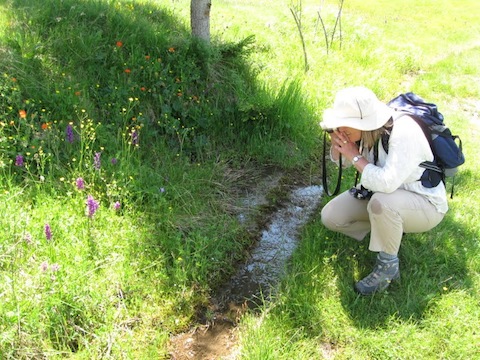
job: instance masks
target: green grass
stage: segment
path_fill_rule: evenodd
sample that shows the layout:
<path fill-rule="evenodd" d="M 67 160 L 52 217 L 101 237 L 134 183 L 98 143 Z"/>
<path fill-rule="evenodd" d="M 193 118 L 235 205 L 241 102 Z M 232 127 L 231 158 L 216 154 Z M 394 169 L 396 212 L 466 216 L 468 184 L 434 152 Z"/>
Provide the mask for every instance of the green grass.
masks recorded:
<path fill-rule="evenodd" d="M 54 358 L 120 358 L 137 359 L 168 358 L 169 335 L 186 329 L 195 321 L 196 311 L 207 303 L 210 292 L 227 277 L 252 241 L 232 213 L 236 191 L 243 183 L 238 173 L 251 164 L 317 172 L 320 149 L 318 122 L 338 89 L 350 85 L 368 85 L 384 101 L 410 89 L 438 104 L 449 125 L 462 139 L 467 161 L 455 179 L 455 194 L 446 219 L 429 233 L 405 235 L 400 254 L 403 280 L 384 293 L 367 298 L 357 296 L 352 289 L 353 282 L 371 270 L 373 259 L 366 242 L 358 243 L 324 230 L 316 214 L 302 232 L 302 239 L 278 294 L 257 313 L 245 316 L 240 327 L 241 359 L 399 359 L 471 359 L 480 357 L 478 327 L 480 282 L 477 151 L 480 57 L 480 6 L 476 0 L 454 1 L 344 1 L 341 36 L 338 28 L 328 52 L 318 18 L 318 10 L 331 37 L 338 10 L 338 1 L 303 1 L 301 16 L 309 68 L 305 73 L 302 46 L 288 2 L 219 0 L 212 3 L 212 48 L 207 48 L 189 38 L 189 1 L 46 1 L 6 0 L 0 2 L 0 258 L 0 357 L 7 359 Z M 100 204 L 98 210 L 89 218 L 86 206 L 88 194 Z M 343 185 L 346 189 L 353 181 L 353 172 L 346 172 Z M 14 165 L 19 154 L 23 156 L 24 166 Z M 83 189 L 76 187 L 79 177 L 86 183 Z M 51 238 L 45 232 L 46 224 L 51 230 Z"/>
<path fill-rule="evenodd" d="M 327 61 L 341 68 L 341 72 L 321 71 L 329 89 L 338 89 L 337 77 L 347 84 L 367 84 L 386 100 L 401 91 L 412 90 L 437 103 L 452 128 L 462 138 L 467 162 L 455 180 L 456 191 L 446 218 L 436 229 L 425 234 L 405 235 L 401 251 L 402 280 L 385 293 L 366 298 L 354 294 L 353 282 L 369 272 L 374 261 L 366 243 L 358 243 L 325 230 L 316 216 L 304 230 L 301 244 L 291 263 L 291 271 L 282 284 L 282 291 L 273 303 L 267 305 L 264 318 L 251 317 L 245 320 L 242 342 L 243 359 L 303 359 L 307 358 L 370 359 L 415 359 L 419 358 L 436 359 L 478 358 L 480 339 L 476 326 L 479 315 L 479 231 L 476 207 L 479 199 L 475 191 L 478 164 L 474 160 L 478 153 L 474 139 L 480 129 L 475 114 L 478 108 L 479 40 L 469 29 L 477 27 L 479 5 L 470 2 L 470 11 L 459 10 L 449 2 L 442 2 L 441 10 L 446 13 L 425 29 L 424 15 L 437 11 L 431 8 L 434 2 L 425 2 L 423 6 L 403 2 L 398 4 L 383 2 L 380 10 L 368 2 L 348 2 L 344 13 L 345 35 L 342 52 L 329 55 Z M 352 43 L 352 33 L 370 29 L 360 47 Z M 346 173 L 344 187 L 353 183 L 352 173 Z M 357 23 L 357 29 L 352 29 L 350 22 Z M 442 28 L 440 43 L 438 26 Z"/>

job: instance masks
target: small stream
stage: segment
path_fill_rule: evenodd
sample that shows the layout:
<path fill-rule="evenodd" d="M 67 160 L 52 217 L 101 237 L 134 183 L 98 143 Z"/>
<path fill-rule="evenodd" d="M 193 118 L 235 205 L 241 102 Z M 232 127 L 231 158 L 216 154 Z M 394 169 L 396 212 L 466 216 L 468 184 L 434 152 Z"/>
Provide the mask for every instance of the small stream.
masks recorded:
<path fill-rule="evenodd" d="M 240 303 L 262 294 L 265 298 L 273 290 L 280 279 L 284 274 L 288 260 L 296 248 L 298 241 L 298 233 L 301 228 L 308 220 L 319 204 L 323 191 L 321 186 L 298 187 L 290 192 L 286 205 L 274 213 L 268 226 L 262 233 L 259 241 L 247 260 L 221 291 L 221 298 L 227 302 Z M 243 201 L 255 204 L 255 199 L 248 198 Z M 240 213 L 241 221 L 246 215 Z"/>
<path fill-rule="evenodd" d="M 291 191 L 281 207 L 271 216 L 269 224 L 261 233 L 261 237 L 247 259 L 238 269 L 235 275 L 217 293 L 212 301 L 212 308 L 213 314 L 205 324 L 194 328 L 171 339 L 171 358 L 177 360 L 236 359 L 239 349 L 237 345 L 236 324 L 247 308 L 258 306 L 258 299 L 269 299 L 274 292 L 286 270 L 288 261 L 296 248 L 299 240 L 298 235 L 303 225 L 308 221 L 320 202 L 323 192 L 322 187 L 317 186 L 298 187 Z M 254 192 L 245 195 L 242 199 L 241 211 L 238 217 L 246 226 L 259 207 L 267 204 L 266 195 L 268 191 L 278 186 L 280 178 L 279 174 L 270 176 L 256 184 Z"/>

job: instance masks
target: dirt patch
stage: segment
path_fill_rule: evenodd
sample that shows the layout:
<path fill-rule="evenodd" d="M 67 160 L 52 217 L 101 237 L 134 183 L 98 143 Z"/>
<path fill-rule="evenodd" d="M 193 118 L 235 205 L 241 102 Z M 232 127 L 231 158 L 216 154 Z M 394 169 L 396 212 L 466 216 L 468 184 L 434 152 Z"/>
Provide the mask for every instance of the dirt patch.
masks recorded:
<path fill-rule="evenodd" d="M 172 345 L 174 348 L 171 359 L 174 360 L 189 360 L 193 359 L 212 360 L 224 359 L 225 360 L 235 359 L 237 356 L 236 349 L 237 340 L 236 327 L 231 322 L 220 321 L 210 325 L 206 325 L 192 329 L 188 333 L 184 333 L 176 336 L 172 339 Z"/>

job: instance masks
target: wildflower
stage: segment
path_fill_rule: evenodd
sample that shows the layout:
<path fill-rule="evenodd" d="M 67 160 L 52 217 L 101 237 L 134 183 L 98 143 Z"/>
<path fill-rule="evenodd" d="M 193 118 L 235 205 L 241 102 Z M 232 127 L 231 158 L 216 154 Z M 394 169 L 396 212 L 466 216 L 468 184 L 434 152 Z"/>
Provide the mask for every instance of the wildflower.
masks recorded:
<path fill-rule="evenodd" d="M 40 266 L 41 271 L 43 272 L 47 271 L 49 266 L 47 261 L 43 261 Z"/>
<path fill-rule="evenodd" d="M 100 156 L 101 158 L 101 152 L 96 152 L 94 158 L 94 167 L 96 170 L 100 170 L 101 166 L 101 161 Z"/>
<path fill-rule="evenodd" d="M 132 144 L 134 145 L 138 145 L 139 141 L 139 136 L 137 131 L 135 129 L 131 134 Z"/>
<path fill-rule="evenodd" d="M 85 184 L 83 178 L 80 177 L 76 179 L 76 185 L 78 190 L 83 190 L 85 188 Z"/>
<path fill-rule="evenodd" d="M 146 55 L 145 58 L 146 60 L 150 60 L 151 56 L 150 58 L 150 55 Z"/>
<path fill-rule="evenodd" d="M 41 129 L 44 130 L 48 129 L 48 123 L 42 123 L 41 125 Z"/>
<path fill-rule="evenodd" d="M 16 156 L 15 165 L 15 166 L 22 167 L 24 166 L 24 160 L 23 156 L 19 154 L 19 155 Z"/>
<path fill-rule="evenodd" d="M 60 267 L 60 265 L 56 263 L 55 263 L 51 265 L 51 270 L 52 272 L 56 272 L 59 271 Z"/>
<path fill-rule="evenodd" d="M 32 235 L 28 232 L 26 232 L 24 236 L 24 240 L 26 244 L 30 245 L 32 242 Z"/>
<path fill-rule="evenodd" d="M 168 50 L 168 52 L 173 53 L 175 52 L 175 48 L 174 47 L 170 47 Z"/>
<path fill-rule="evenodd" d="M 52 236 L 52 233 L 50 225 L 48 223 L 46 224 L 45 225 L 44 229 L 45 235 L 47 240 L 51 240 Z"/>
<path fill-rule="evenodd" d="M 127 74 L 130 74 L 131 72 L 132 71 L 128 68 L 123 71 Z"/>
<path fill-rule="evenodd" d="M 165 191 L 165 189 L 166 188 L 162 187 L 159 189 L 160 193 L 164 193 Z"/>
<path fill-rule="evenodd" d="M 20 118 L 26 118 L 27 116 L 27 112 L 24 110 L 19 110 L 19 114 Z"/>
<path fill-rule="evenodd" d="M 120 210 L 121 206 L 121 203 L 118 201 L 116 201 L 113 206 L 116 211 Z"/>
<path fill-rule="evenodd" d="M 90 195 L 88 195 L 86 205 L 87 203 L 87 216 L 91 218 L 93 217 L 99 206 L 99 203 Z"/>
<path fill-rule="evenodd" d="M 116 165 L 118 163 L 118 159 L 116 158 L 112 158 L 111 160 L 111 164 L 114 165 Z"/>
<path fill-rule="evenodd" d="M 123 46 L 123 42 L 121 41 L 117 41 L 116 43 L 116 47 L 120 48 L 121 47 Z"/>
<path fill-rule="evenodd" d="M 66 139 L 69 143 L 73 143 L 74 141 L 74 137 L 73 128 L 71 124 L 68 124 L 66 130 Z"/>
<path fill-rule="evenodd" d="M 73 94 L 76 96 L 80 96 L 81 94 L 81 92 L 79 91 L 77 91 Z"/>
<path fill-rule="evenodd" d="M 139 89 L 143 92 L 146 91 L 146 87 L 142 87 Z"/>

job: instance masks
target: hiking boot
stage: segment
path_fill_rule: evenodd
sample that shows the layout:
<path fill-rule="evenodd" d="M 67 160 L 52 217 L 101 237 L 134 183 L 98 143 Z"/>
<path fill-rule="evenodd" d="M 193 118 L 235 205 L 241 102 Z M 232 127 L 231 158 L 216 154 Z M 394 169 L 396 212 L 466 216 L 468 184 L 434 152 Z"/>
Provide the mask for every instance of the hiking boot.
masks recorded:
<path fill-rule="evenodd" d="M 364 295 L 368 295 L 385 290 L 390 284 L 392 280 L 396 280 L 400 277 L 399 264 L 398 258 L 388 261 L 384 261 L 377 258 L 375 266 L 373 271 L 366 277 L 355 284 L 355 288 L 360 294 Z"/>

